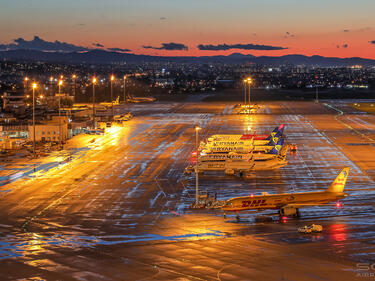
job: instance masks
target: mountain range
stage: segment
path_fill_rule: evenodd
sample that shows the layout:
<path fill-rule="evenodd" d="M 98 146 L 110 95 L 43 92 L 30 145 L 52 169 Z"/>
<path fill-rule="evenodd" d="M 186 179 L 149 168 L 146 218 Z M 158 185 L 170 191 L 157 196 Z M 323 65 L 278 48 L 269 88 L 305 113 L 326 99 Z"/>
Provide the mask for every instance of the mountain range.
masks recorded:
<path fill-rule="evenodd" d="M 12 50 L 0 51 L 0 59 L 12 61 L 30 61 L 53 62 L 68 63 L 77 64 L 81 63 L 96 64 L 105 64 L 126 62 L 127 63 L 158 62 L 202 63 L 253 63 L 271 65 L 275 66 L 283 64 L 287 64 L 313 66 L 348 66 L 352 65 L 375 66 L 375 60 L 362 58 L 358 57 L 346 58 L 316 56 L 295 55 L 273 56 L 260 56 L 246 55 L 238 53 L 234 53 L 229 55 L 205 56 L 187 56 L 183 57 L 173 56 L 161 56 L 139 55 L 128 53 L 100 50 L 92 50 L 81 52 L 48 52 L 35 50 L 20 49 Z"/>

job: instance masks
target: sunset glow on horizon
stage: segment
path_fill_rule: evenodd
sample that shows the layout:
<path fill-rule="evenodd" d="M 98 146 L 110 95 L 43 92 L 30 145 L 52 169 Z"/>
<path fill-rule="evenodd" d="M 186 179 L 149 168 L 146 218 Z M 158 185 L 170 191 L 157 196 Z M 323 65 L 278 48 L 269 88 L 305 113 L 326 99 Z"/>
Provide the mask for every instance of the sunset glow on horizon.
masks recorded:
<path fill-rule="evenodd" d="M 0 14 L 0 44 L 11 44 L 14 39 L 21 38 L 28 41 L 33 39 L 35 35 L 49 42 L 59 41 L 89 48 L 120 49 L 129 49 L 130 53 L 139 54 L 171 56 L 197 56 L 226 55 L 234 53 L 250 54 L 258 56 L 277 56 L 289 54 L 316 55 L 342 57 L 359 57 L 375 59 L 375 44 L 370 42 L 375 41 L 375 20 L 373 16 L 375 2 L 371 0 L 347 1 L 332 0 L 328 2 L 321 0 L 311 2 L 291 0 L 246 1 L 242 0 L 227 1 L 221 0 L 190 1 L 146 0 L 135 1 L 125 0 L 94 1 L 82 0 L 53 3 L 41 0 L 29 1 L 16 1 L 4 0 Z M 197 46 L 202 45 L 256 45 L 285 48 L 278 50 L 264 50 L 235 48 L 224 50 L 199 50 Z M 188 49 L 174 50 L 165 50 L 163 44 L 173 43 L 185 45 Z"/>

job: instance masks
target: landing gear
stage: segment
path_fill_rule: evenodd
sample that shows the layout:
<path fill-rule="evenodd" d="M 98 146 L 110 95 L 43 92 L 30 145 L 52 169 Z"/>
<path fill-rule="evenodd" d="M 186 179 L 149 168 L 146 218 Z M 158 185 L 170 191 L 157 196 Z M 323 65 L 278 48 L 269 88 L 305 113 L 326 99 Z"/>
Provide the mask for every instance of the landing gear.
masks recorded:
<path fill-rule="evenodd" d="M 297 207 L 295 217 L 298 218 L 300 218 L 300 212 L 298 208 Z"/>
<path fill-rule="evenodd" d="M 300 212 L 298 208 L 281 208 L 278 212 L 280 220 L 281 219 L 287 216 L 291 216 L 295 218 L 300 218 Z"/>
<path fill-rule="evenodd" d="M 238 213 L 237 212 L 236 219 L 238 223 L 240 221 L 240 217 Z"/>

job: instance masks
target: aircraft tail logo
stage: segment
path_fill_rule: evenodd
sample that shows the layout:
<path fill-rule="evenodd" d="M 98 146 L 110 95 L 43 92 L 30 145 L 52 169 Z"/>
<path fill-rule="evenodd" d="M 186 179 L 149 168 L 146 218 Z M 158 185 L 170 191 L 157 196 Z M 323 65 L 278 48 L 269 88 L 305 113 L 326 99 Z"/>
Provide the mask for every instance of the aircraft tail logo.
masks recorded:
<path fill-rule="evenodd" d="M 345 167 L 336 178 L 329 188 L 326 190 L 329 192 L 339 193 L 343 192 L 347 178 L 349 173 L 350 167 Z"/>
<path fill-rule="evenodd" d="M 266 139 L 267 140 L 271 140 L 276 136 L 280 136 L 282 135 L 284 130 L 285 124 L 281 124 L 280 126 L 276 127 Z M 276 140 L 275 144 L 277 142 Z"/>
<path fill-rule="evenodd" d="M 277 144 L 281 137 L 281 135 L 278 131 L 275 135 L 271 136 L 270 143 L 269 141 L 268 145 L 273 146 L 277 145 Z"/>
<path fill-rule="evenodd" d="M 272 149 L 270 152 L 270 154 L 273 154 L 278 155 L 284 144 L 284 139 L 279 139 L 277 143 Z"/>

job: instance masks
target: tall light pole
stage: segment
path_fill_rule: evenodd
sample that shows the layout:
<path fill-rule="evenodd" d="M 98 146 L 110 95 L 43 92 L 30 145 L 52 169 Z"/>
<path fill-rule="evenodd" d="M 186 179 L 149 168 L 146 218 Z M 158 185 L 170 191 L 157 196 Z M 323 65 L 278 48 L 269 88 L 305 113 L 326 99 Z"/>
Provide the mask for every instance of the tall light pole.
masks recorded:
<path fill-rule="evenodd" d="M 63 83 L 62 79 L 61 81 L 60 79 L 58 83 L 59 94 L 58 105 L 59 121 L 59 135 L 60 145 L 60 149 L 62 146 L 62 140 L 61 123 L 61 87 Z"/>
<path fill-rule="evenodd" d="M 93 123 L 94 128 L 96 128 L 95 123 L 95 83 L 97 82 L 97 78 L 95 77 L 92 78 L 93 91 L 92 106 Z"/>
<path fill-rule="evenodd" d="M 315 76 L 316 82 L 315 81 L 316 91 L 316 98 L 315 102 L 318 103 L 319 102 L 318 99 L 318 83 L 317 85 L 318 79 L 317 81 L 318 77 L 319 76 Z"/>
<path fill-rule="evenodd" d="M 126 91 L 126 81 L 127 77 L 128 76 L 124 75 L 123 82 L 123 88 L 124 102 L 127 102 Z"/>
<path fill-rule="evenodd" d="M 115 78 L 116 77 L 112 74 L 110 79 L 111 81 L 110 85 L 111 87 L 111 97 L 112 113 L 112 121 L 114 116 L 114 111 L 113 96 L 113 82 Z"/>
<path fill-rule="evenodd" d="M 244 84 L 244 104 L 245 106 L 247 101 L 246 90 L 246 86 L 247 80 L 245 80 L 247 79 L 243 80 Z"/>
<path fill-rule="evenodd" d="M 77 76 L 74 74 L 72 75 L 73 85 L 73 95 L 75 99 L 76 91 L 76 80 Z"/>
<path fill-rule="evenodd" d="M 252 79 L 249 77 L 245 80 L 247 80 L 248 87 L 249 99 L 249 106 L 251 103 L 251 96 L 250 87 L 252 83 Z"/>
<path fill-rule="evenodd" d="M 198 168 L 199 154 L 198 147 L 199 149 L 198 136 L 199 130 L 202 129 L 198 126 L 195 127 L 196 139 L 196 152 L 197 154 L 195 171 L 196 181 L 196 207 L 198 204 L 199 199 L 198 186 L 198 175 L 199 173 Z"/>
<path fill-rule="evenodd" d="M 35 159 L 35 147 L 36 143 L 35 130 L 35 89 L 37 88 L 37 84 L 35 83 L 33 83 L 32 85 L 33 93 L 32 91 L 33 105 L 33 156 Z"/>
<path fill-rule="evenodd" d="M 26 96 L 29 89 L 28 88 L 28 84 L 29 78 L 27 77 L 24 78 L 25 84 L 25 94 Z"/>
<path fill-rule="evenodd" d="M 53 79 L 55 79 L 51 76 L 49 79 L 50 84 L 50 88 L 49 95 L 52 96 L 54 95 L 53 86 Z"/>

